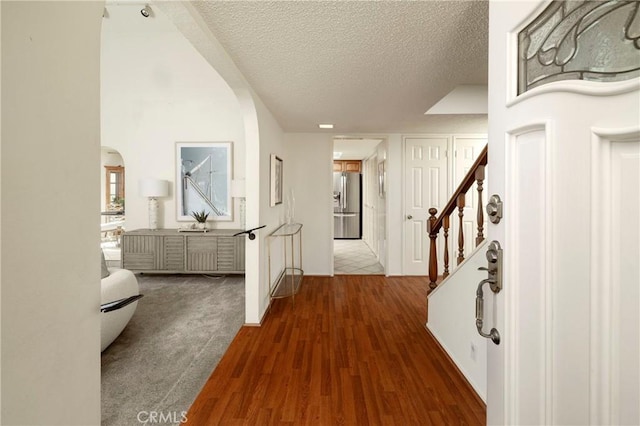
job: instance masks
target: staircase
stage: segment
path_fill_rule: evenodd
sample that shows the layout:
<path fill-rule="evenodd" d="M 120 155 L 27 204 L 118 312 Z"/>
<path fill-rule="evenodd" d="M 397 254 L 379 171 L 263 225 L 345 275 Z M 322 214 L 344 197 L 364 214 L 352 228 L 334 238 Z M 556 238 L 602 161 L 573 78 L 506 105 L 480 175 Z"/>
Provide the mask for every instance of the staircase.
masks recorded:
<path fill-rule="evenodd" d="M 447 353 L 477 393 L 481 399 L 486 400 L 487 372 L 486 365 L 487 341 L 477 333 L 475 320 L 476 289 L 478 282 L 487 274 L 477 270 L 486 265 L 485 250 L 483 200 L 482 195 L 488 156 L 486 145 L 475 162 L 439 215 L 436 208 L 429 209 L 428 232 L 430 240 L 429 275 L 428 317 L 426 327 Z M 463 220 L 466 196 L 477 182 L 478 203 L 475 221 L 477 231 L 471 236 L 464 236 Z M 455 265 L 450 265 L 449 254 L 449 234 L 453 218 L 459 222 L 459 231 L 454 252 L 456 259 Z M 464 238 L 475 238 L 475 247 L 471 253 L 464 253 Z M 444 249 L 438 253 L 438 239 L 441 235 L 444 240 Z M 438 268 L 438 258 L 443 258 L 443 270 L 441 274 Z"/>

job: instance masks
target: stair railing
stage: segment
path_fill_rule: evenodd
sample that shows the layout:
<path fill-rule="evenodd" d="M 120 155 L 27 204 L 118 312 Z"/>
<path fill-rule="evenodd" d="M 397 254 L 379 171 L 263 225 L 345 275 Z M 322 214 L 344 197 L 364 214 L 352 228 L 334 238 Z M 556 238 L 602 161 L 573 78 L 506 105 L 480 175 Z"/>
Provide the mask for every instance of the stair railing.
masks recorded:
<path fill-rule="evenodd" d="M 449 241 L 450 217 L 457 208 L 459 224 L 457 255 L 457 265 L 464 261 L 464 240 L 463 223 L 465 203 L 465 196 L 472 186 L 477 182 L 478 199 L 477 222 L 477 234 L 475 240 L 475 246 L 479 245 L 484 239 L 484 220 L 482 194 L 485 177 L 485 170 L 488 158 L 488 150 L 485 146 L 471 168 L 449 200 L 440 214 L 436 216 L 438 212 L 436 208 L 429 208 L 430 217 L 427 222 L 427 230 L 430 240 L 429 265 L 429 287 L 434 290 L 437 286 L 438 274 L 437 240 L 440 229 L 443 228 L 444 242 L 444 252 L 443 256 L 444 268 L 442 279 L 446 278 L 450 274 L 449 267 Z"/>

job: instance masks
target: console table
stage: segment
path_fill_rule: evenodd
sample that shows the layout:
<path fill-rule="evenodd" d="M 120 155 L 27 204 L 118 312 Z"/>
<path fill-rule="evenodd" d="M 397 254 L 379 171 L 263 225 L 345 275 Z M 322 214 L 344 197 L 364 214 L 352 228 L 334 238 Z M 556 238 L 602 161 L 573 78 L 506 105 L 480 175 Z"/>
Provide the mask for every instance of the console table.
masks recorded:
<path fill-rule="evenodd" d="M 302 266 L 302 253 L 301 234 L 302 224 L 296 223 L 282 225 L 273 232 L 267 237 L 269 274 L 269 287 L 271 299 L 291 296 L 295 296 L 301 284 L 304 273 Z M 271 280 L 272 274 L 272 244 L 274 240 L 282 237 L 283 258 L 284 266 L 274 281 Z M 296 265 L 296 257 L 299 259 Z M 294 244 L 296 239 L 298 244 Z M 297 256 L 295 255 L 297 250 Z"/>
<path fill-rule="evenodd" d="M 184 274 L 197 273 L 244 273 L 245 255 L 245 240 L 244 235 L 236 237 L 232 235 L 242 230 L 223 229 L 209 230 L 205 232 L 180 232 L 176 229 L 161 229 L 157 230 L 139 229 L 125 232 L 122 236 L 121 247 L 122 267 L 135 272 Z"/>

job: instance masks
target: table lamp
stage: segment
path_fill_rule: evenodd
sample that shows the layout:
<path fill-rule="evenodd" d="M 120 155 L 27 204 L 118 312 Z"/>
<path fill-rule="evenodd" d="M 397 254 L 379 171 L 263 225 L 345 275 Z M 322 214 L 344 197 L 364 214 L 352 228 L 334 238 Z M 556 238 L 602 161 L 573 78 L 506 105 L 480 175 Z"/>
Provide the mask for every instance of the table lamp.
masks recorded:
<path fill-rule="evenodd" d="M 148 211 L 149 213 L 149 229 L 154 230 L 158 230 L 158 202 L 157 198 L 161 197 L 165 197 L 169 195 L 168 181 L 151 178 L 147 178 L 139 180 L 139 189 L 140 195 L 149 199 Z"/>

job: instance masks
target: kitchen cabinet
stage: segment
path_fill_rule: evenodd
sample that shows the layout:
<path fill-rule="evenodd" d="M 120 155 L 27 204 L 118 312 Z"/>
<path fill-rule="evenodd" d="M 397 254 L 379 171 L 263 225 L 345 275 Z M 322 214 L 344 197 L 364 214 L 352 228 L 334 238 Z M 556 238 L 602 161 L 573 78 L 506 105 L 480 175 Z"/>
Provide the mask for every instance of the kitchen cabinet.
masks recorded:
<path fill-rule="evenodd" d="M 357 160 L 334 160 L 333 165 L 333 172 L 356 172 L 361 173 L 361 161 Z"/>

